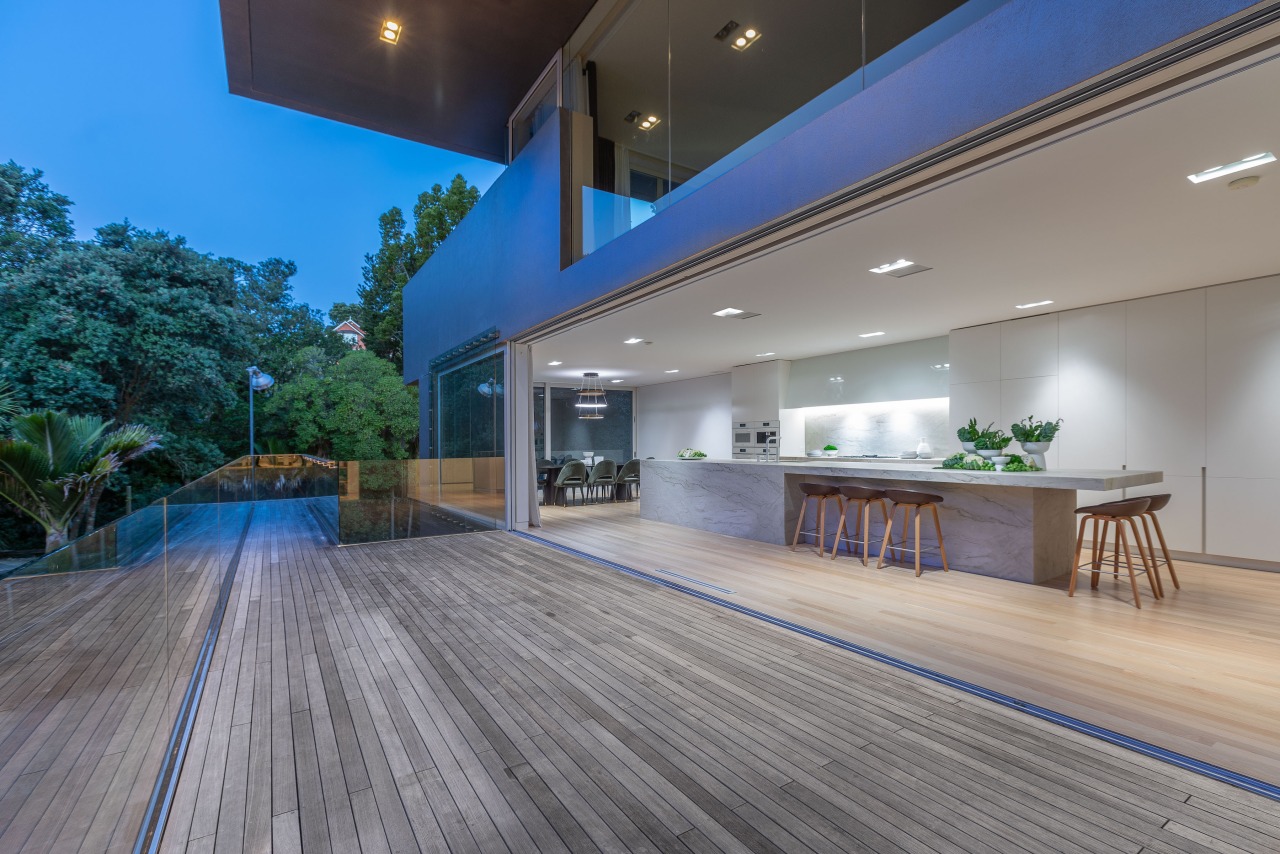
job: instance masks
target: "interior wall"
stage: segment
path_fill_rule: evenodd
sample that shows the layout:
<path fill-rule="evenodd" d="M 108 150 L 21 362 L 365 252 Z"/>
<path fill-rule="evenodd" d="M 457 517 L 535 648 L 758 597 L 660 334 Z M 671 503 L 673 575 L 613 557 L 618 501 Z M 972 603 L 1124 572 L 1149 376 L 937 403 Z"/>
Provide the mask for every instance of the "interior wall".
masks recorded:
<path fill-rule="evenodd" d="M 1128 496 L 1169 492 L 1174 497 L 1161 517 L 1171 549 L 1253 561 L 1280 562 L 1280 548 L 1268 529 L 1280 515 L 1280 466 L 1269 438 L 1280 415 L 1280 275 L 951 331 L 951 432 L 974 416 L 982 426 L 991 420 L 1004 430 L 1022 417 L 1063 418 L 1062 431 L 1046 457 L 1050 468 L 1121 468 L 1162 470 L 1165 482 L 1128 491 Z M 1120 497 L 1120 493 L 1081 494 L 1081 502 Z"/>
<path fill-rule="evenodd" d="M 727 373 L 643 387 L 637 390 L 638 430 L 637 457 L 644 458 L 672 459 L 683 448 L 693 448 L 702 451 L 712 458 L 725 459 L 731 456 L 732 395 L 731 388 L 731 375 Z"/>
<path fill-rule="evenodd" d="M 785 408 L 792 408 L 913 400 L 946 397 L 949 392 L 948 372 L 932 368 L 949 360 L 948 337 L 933 338 L 848 351 L 792 361 L 785 396 Z"/>

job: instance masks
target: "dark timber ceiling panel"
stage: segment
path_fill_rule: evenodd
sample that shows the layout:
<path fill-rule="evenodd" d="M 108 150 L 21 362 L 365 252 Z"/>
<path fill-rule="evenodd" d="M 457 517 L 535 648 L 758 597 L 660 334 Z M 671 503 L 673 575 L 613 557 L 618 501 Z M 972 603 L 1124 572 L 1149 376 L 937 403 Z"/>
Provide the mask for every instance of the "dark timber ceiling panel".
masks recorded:
<path fill-rule="evenodd" d="M 220 0 L 230 92 L 497 162 L 506 159 L 506 121 L 542 70 L 584 17 L 595 0 L 382 0 L 376 3 L 342 0 Z M 391 45 L 378 39 L 383 19 L 397 20 L 404 28 L 399 44 Z"/>

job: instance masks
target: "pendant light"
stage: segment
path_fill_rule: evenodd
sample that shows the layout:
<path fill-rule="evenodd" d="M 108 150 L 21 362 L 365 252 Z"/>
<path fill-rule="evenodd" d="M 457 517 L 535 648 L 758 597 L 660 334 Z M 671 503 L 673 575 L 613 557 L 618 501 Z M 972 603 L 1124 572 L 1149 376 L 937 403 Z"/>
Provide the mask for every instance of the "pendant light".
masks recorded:
<path fill-rule="evenodd" d="M 584 420 L 595 420 L 603 418 L 603 409 L 607 407 L 604 391 L 598 373 L 594 372 L 583 373 L 583 379 L 576 399 L 575 406 L 578 411 L 578 418 Z"/>

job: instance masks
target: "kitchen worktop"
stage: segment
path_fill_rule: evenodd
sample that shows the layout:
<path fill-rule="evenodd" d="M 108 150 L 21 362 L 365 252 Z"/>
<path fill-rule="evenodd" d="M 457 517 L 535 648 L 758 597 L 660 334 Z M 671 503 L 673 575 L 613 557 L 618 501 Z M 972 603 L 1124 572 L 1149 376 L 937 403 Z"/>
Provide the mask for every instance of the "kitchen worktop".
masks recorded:
<path fill-rule="evenodd" d="M 1163 472 L 1139 470 L 1067 469 L 1022 473 L 937 468 L 942 460 L 795 458 L 774 462 L 733 459 L 645 460 L 641 463 L 643 490 L 641 517 L 768 543 L 789 545 L 799 514 L 801 481 L 832 484 L 863 483 L 881 488 L 924 491 L 942 496 L 940 511 L 950 568 L 1027 582 L 1041 582 L 1069 571 L 1074 549 L 1074 514 L 1078 490 L 1109 491 L 1162 482 Z M 873 533 L 881 534 L 883 525 L 873 517 Z M 932 553 L 923 562 L 937 563 Z M 834 522 L 827 523 L 828 534 L 834 531 Z"/>

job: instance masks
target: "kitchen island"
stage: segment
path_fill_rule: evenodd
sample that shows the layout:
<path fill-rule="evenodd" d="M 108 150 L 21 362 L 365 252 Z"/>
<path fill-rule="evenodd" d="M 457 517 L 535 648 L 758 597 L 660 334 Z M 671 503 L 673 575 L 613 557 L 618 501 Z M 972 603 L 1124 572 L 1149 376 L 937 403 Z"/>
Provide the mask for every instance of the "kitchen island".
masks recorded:
<path fill-rule="evenodd" d="M 745 460 L 643 460 L 641 517 L 777 545 L 790 544 L 801 502 L 798 485 L 803 481 L 830 484 L 858 483 L 873 487 L 922 491 L 944 496 L 939 509 L 950 569 L 1033 583 L 1048 580 L 1070 571 L 1075 545 L 1074 511 L 1077 504 L 1076 490 L 1108 491 L 1162 482 L 1163 472 L 1126 470 L 1055 470 L 1025 473 L 939 469 L 919 461 L 847 462 L 816 458 L 802 461 L 760 462 Z M 876 509 L 872 509 L 872 533 L 884 535 Z M 936 553 L 924 553 L 922 564 L 941 565 Z M 922 540 L 933 541 L 932 524 L 922 524 Z M 828 514 L 828 538 L 837 524 Z"/>

